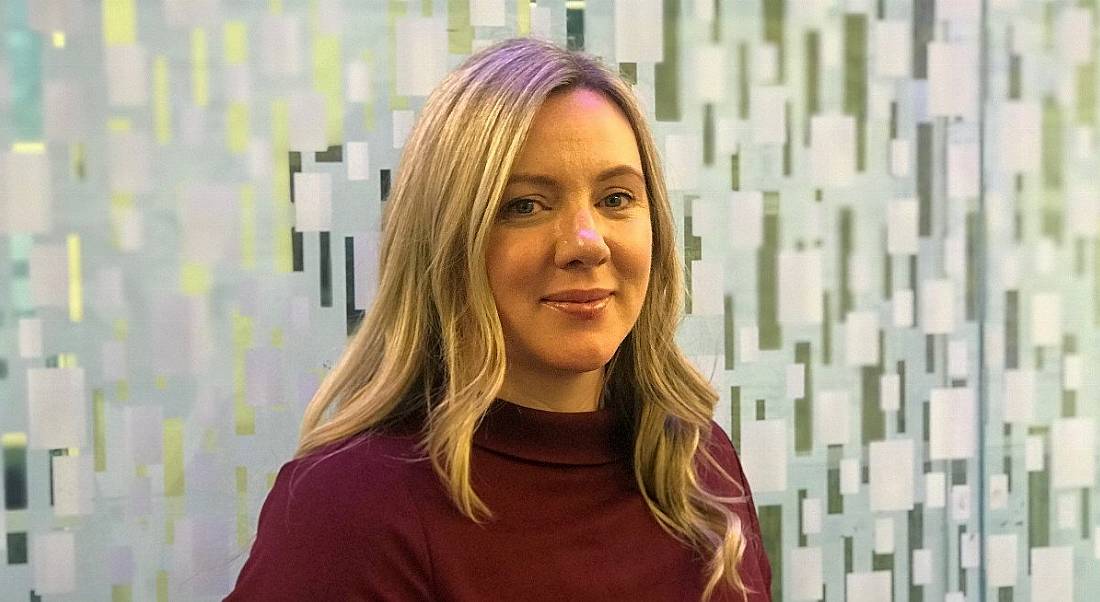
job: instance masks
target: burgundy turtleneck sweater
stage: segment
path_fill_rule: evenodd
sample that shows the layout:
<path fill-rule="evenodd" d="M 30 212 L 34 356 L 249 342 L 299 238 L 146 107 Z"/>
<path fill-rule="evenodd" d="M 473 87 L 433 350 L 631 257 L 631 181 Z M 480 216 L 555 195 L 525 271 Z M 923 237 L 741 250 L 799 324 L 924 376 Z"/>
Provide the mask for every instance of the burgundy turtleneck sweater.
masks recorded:
<path fill-rule="evenodd" d="M 629 435 L 611 406 L 593 412 L 563 413 L 538 410 L 497 399 L 475 433 L 471 464 L 472 486 L 496 517 L 480 526 L 455 509 L 427 460 L 414 461 L 416 437 L 412 431 L 360 435 L 284 464 L 260 512 L 256 539 L 228 601 L 409 601 L 413 600 L 638 601 L 699 600 L 705 584 L 704 562 L 658 526 L 638 490 L 632 473 Z M 751 502 L 734 505 L 748 543 L 740 568 L 742 579 L 758 593 L 749 597 L 750 602 L 770 601 L 771 569 L 763 548 L 756 511 Z M 725 432 L 712 420 L 711 451 L 751 497 L 738 456 Z M 736 497 L 733 486 L 714 484 L 716 475 L 703 471 L 701 477 L 713 492 Z M 712 601 L 742 600 L 736 593 L 719 591 Z"/>

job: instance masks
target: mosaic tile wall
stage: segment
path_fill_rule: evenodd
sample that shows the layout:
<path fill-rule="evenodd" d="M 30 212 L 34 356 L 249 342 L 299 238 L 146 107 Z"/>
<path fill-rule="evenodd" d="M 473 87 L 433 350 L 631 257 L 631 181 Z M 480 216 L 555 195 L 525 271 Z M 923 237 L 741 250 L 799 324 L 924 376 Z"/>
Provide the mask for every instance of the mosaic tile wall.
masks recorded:
<path fill-rule="evenodd" d="M 637 85 L 664 153 L 691 291 L 679 341 L 722 395 L 716 418 L 730 433 L 749 472 L 774 569 L 775 600 L 882 601 L 1084 601 L 1100 599 L 1100 504 L 1097 486 L 1098 353 L 1100 349 L 1100 56 L 1097 0 L 390 0 L 386 1 L 0 0 L 0 443 L 3 471 L 0 523 L 0 600 L 217 600 L 229 590 L 251 542 L 257 513 L 278 468 L 292 453 L 302 409 L 374 293 L 380 211 L 405 137 L 431 87 L 475 48 L 512 35 L 542 36 L 599 55 Z"/>

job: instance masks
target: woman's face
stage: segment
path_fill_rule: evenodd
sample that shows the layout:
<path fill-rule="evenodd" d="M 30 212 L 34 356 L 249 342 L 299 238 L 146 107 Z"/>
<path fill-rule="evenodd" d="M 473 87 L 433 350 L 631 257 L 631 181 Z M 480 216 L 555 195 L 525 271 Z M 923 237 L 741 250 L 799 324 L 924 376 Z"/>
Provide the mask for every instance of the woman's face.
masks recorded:
<path fill-rule="evenodd" d="M 576 89 L 551 95 L 537 113 L 527 139 L 513 167 L 490 238 L 487 260 L 488 278 L 502 324 L 511 376 L 568 376 L 600 369 L 609 361 L 638 318 L 648 286 L 652 251 L 652 237 L 649 204 L 638 147 L 630 124 L 617 106 L 597 91 Z M 610 289 L 605 306 L 593 315 L 580 315 L 559 309 L 544 299 L 567 289 Z"/>

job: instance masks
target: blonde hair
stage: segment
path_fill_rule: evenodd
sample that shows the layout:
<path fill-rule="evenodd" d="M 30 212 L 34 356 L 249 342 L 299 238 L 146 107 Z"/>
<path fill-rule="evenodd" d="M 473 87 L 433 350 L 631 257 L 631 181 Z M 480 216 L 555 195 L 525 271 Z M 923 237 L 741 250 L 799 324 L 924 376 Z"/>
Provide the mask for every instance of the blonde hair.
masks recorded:
<path fill-rule="evenodd" d="M 747 497 L 721 497 L 703 489 L 693 461 L 697 452 L 714 471 L 736 484 L 706 448 L 718 395 L 678 349 L 674 334 L 682 312 L 683 276 L 659 155 L 643 113 L 629 85 L 594 58 L 528 37 L 502 41 L 469 57 L 431 93 L 404 147 L 399 172 L 384 209 L 377 295 L 333 370 L 326 376 L 304 412 L 297 457 L 369 430 L 379 430 L 409 416 L 424 417 L 420 443 L 458 510 L 477 523 L 493 516 L 471 487 L 470 464 L 473 434 L 503 384 L 506 366 L 503 334 L 485 267 L 486 245 L 511 167 L 521 149 L 536 112 L 551 94 L 578 87 L 600 92 L 619 107 L 635 129 L 651 209 L 653 252 L 650 282 L 638 320 L 606 367 L 603 390 L 621 400 L 632 426 L 634 475 L 647 505 L 663 530 L 708 558 L 709 578 L 702 598 L 707 600 L 721 581 L 746 595 L 750 590 L 738 573 L 746 545 L 738 517 L 725 503 L 748 503 Z"/>

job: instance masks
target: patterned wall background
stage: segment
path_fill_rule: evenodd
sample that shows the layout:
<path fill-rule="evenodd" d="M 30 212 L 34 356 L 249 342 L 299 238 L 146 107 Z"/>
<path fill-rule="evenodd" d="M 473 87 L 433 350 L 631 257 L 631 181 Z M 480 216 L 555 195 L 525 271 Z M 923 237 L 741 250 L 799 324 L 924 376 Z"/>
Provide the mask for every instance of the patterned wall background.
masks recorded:
<path fill-rule="evenodd" d="M 368 0 L 101 0 L 0 0 L 0 444 L 3 468 L 0 550 L 0 600 L 217 600 L 230 589 L 250 544 L 259 508 L 278 468 L 293 452 L 301 411 L 374 293 L 381 210 L 403 142 L 434 83 L 475 49 L 513 35 L 541 36 L 597 55 L 637 85 L 663 149 L 691 291 L 679 341 L 722 395 L 716 419 L 732 434 L 753 486 L 775 574 L 775 600 L 882 601 L 1084 601 L 1100 599 L 1100 502 L 1097 498 L 1100 334 L 1100 56 L 1097 0 Z"/>

